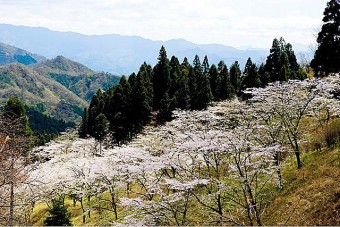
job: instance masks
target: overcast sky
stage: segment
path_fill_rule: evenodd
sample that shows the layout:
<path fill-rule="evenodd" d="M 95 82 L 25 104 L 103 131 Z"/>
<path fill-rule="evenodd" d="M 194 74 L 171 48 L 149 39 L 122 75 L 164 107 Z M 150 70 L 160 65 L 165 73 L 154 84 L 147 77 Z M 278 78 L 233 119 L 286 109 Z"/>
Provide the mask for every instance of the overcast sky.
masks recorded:
<path fill-rule="evenodd" d="M 71 31 L 86 34 L 108 34 L 113 33 L 125 35 L 135 35 L 154 40 L 165 40 L 181 38 L 197 43 L 216 43 L 235 46 L 247 46 L 267 48 L 271 46 L 273 38 L 283 36 L 287 42 L 309 45 L 315 42 L 315 36 L 322 22 L 322 14 L 328 0 L 188 0 L 0 0 L 1 11 L 0 16 L 0 23 L 45 27 L 59 31 Z"/>

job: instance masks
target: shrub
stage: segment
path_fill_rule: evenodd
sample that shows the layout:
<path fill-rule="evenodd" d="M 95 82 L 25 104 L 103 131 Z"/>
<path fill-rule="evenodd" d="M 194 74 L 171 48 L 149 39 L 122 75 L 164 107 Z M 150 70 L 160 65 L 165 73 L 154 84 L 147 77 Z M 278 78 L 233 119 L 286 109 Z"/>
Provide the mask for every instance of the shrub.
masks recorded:
<path fill-rule="evenodd" d="M 322 133 L 323 139 L 328 148 L 331 148 L 336 146 L 340 141 L 340 119 L 334 119 L 324 128 Z"/>
<path fill-rule="evenodd" d="M 70 226 L 72 225 L 70 220 L 71 216 L 71 215 L 67 210 L 67 209 L 64 205 L 62 200 L 60 199 L 56 199 L 52 200 L 52 208 L 50 209 L 49 210 L 50 215 L 48 216 L 44 222 L 44 225 L 47 226 Z"/>

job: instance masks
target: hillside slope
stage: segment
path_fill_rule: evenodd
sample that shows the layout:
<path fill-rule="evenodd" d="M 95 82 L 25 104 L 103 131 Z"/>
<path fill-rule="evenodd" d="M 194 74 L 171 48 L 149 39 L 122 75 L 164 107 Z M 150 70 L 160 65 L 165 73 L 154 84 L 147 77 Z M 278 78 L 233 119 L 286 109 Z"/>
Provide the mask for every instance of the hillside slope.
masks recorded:
<path fill-rule="evenodd" d="M 283 178 L 286 179 L 285 185 L 285 190 L 277 195 L 275 199 L 267 208 L 264 215 L 265 224 L 270 226 L 287 225 L 310 226 L 314 225 L 321 226 L 335 226 L 340 224 L 340 152 L 338 148 L 334 150 L 324 150 L 320 152 L 315 151 L 306 153 L 302 156 L 302 160 L 305 165 L 302 169 L 296 169 L 296 165 L 293 161 L 288 163 L 283 170 Z"/>
<path fill-rule="evenodd" d="M 125 177 L 119 178 L 120 174 L 126 166 L 132 165 L 127 169 L 138 172 L 139 167 L 143 170 L 153 170 L 158 162 L 159 155 L 164 151 L 169 152 L 177 144 L 172 141 L 171 136 L 177 142 L 178 137 L 165 126 L 161 127 L 149 127 L 131 143 L 125 146 L 105 149 L 100 155 L 95 153 L 95 139 L 77 139 L 75 135 L 65 135 L 58 141 L 50 143 L 49 146 L 37 148 L 34 153 L 44 159 L 48 158 L 52 160 L 40 164 L 33 173 L 34 177 L 45 176 L 44 180 L 52 184 L 46 184 L 47 190 L 55 190 L 59 184 L 67 183 L 73 185 L 91 185 L 87 189 L 83 186 L 74 186 L 77 188 L 62 188 L 66 191 L 76 192 L 89 190 L 93 192 L 97 188 L 88 182 L 98 177 L 99 173 L 110 174 L 111 172 L 116 176 L 115 180 L 117 201 L 118 201 L 118 218 L 116 222 L 110 206 L 107 202 L 104 210 L 94 209 L 100 199 L 110 202 L 110 196 L 108 192 L 100 193 L 92 197 L 90 201 L 84 198 L 81 206 L 80 202 L 67 196 L 64 202 L 70 212 L 73 225 L 78 226 L 112 225 L 126 221 L 135 212 L 130 207 L 123 204 L 124 196 L 131 198 L 145 192 L 135 184 L 129 193 L 125 192 L 127 186 L 116 182 L 124 182 Z M 297 169 L 294 157 L 288 157 L 282 167 L 285 190 L 281 191 L 274 185 L 266 196 L 266 205 L 263 216 L 263 225 L 271 226 L 282 225 L 339 225 L 340 221 L 339 210 L 339 201 L 340 153 L 339 148 L 329 149 L 323 149 L 322 152 L 310 151 L 303 154 L 302 159 L 304 165 L 301 169 Z M 203 125 L 210 118 L 209 111 L 202 111 L 183 114 L 183 119 L 179 118 L 167 124 L 173 124 L 179 131 L 184 130 L 185 122 L 197 117 Z M 48 214 L 47 205 L 43 202 L 34 207 L 31 219 L 33 225 L 42 225 Z M 188 209 L 193 213 L 189 218 L 198 226 L 207 221 L 210 217 L 202 215 L 202 210 L 197 202 L 192 202 Z M 235 106 L 228 103 L 221 103 L 212 108 L 218 116 L 228 116 L 226 109 Z M 172 148 L 168 150 L 161 139 L 163 135 L 168 135 L 169 144 Z M 76 173 L 81 170 L 89 174 L 79 178 Z M 204 134 L 209 140 L 210 131 L 205 128 Z M 154 150 L 158 152 L 156 158 L 148 153 Z M 148 158 L 155 159 L 154 163 L 149 163 Z M 91 212 L 91 216 L 86 212 L 87 207 Z M 172 155 L 167 158 L 165 162 L 170 160 Z M 192 137 L 200 136 L 199 132 Z M 186 145 L 183 152 L 189 149 Z M 153 180 L 151 172 L 149 177 Z M 212 146 L 208 142 L 206 146 Z M 85 222 L 82 221 L 85 215 Z M 164 149 L 159 148 L 164 145 Z M 51 173 L 46 176 L 46 172 Z M 85 207 L 84 212 L 81 207 Z M 194 146 L 191 142 L 190 146 Z"/>
<path fill-rule="evenodd" d="M 25 65 L 29 65 L 32 64 L 46 60 L 46 58 L 35 54 L 30 53 L 22 49 L 9 45 L 1 43 L 0 44 L 0 65 L 4 65 L 14 63 L 20 63 Z"/>
<path fill-rule="evenodd" d="M 60 119 L 61 118 L 67 121 L 74 121 L 79 118 L 82 113 L 82 108 L 86 106 L 86 102 L 74 94 L 66 88 L 57 82 L 47 77 L 41 75 L 21 64 L 13 64 L 0 67 L 0 100 L 1 106 L 5 103 L 8 97 L 15 95 L 23 99 L 25 103 L 30 105 L 39 104 L 43 104 L 49 114 Z"/>
<path fill-rule="evenodd" d="M 56 58 L 48 60 L 45 61 L 31 66 L 34 70 L 43 75 L 56 74 L 62 74 L 70 76 L 87 75 L 93 75 L 94 71 L 79 63 L 66 58 L 62 56 L 57 56 Z"/>
<path fill-rule="evenodd" d="M 85 66 L 79 63 L 66 58 L 62 56 L 57 56 L 56 58 L 52 59 L 36 64 L 29 66 L 34 70 L 40 74 L 50 78 L 56 81 L 64 86 L 69 90 L 82 99 L 89 102 L 98 89 L 106 90 L 115 85 L 119 82 L 120 78 L 119 76 L 114 75 L 107 73 L 97 73 L 93 71 Z"/>

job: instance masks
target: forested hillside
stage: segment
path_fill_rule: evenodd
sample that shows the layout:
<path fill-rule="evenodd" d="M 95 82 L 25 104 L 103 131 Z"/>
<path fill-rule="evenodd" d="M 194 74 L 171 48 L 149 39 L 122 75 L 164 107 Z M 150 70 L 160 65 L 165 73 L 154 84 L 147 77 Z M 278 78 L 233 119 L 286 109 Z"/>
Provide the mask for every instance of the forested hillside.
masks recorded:
<path fill-rule="evenodd" d="M 49 115 L 54 118 L 59 120 L 63 120 L 67 122 L 73 122 L 73 125 L 80 120 L 84 108 L 98 89 L 107 90 L 119 82 L 120 77 L 106 73 L 97 73 L 78 63 L 60 56 L 53 59 L 42 61 L 43 57 L 37 58 L 41 62 L 37 63 L 37 61 L 31 62 L 29 68 L 21 64 L 16 64 L 11 61 L 4 60 L 6 65 L 0 67 L 0 106 L 3 106 L 7 101 L 9 97 L 14 96 L 21 98 L 24 103 L 30 107 L 34 108 L 38 105 L 42 113 Z M 9 50 L 24 53 L 28 53 L 23 50 L 19 51 L 14 47 L 3 45 L 8 53 Z"/>
<path fill-rule="evenodd" d="M 86 102 L 74 94 L 62 85 L 48 77 L 43 76 L 21 64 L 12 64 L 10 65 L 0 67 L 0 79 L 1 83 L 0 98 L 0 102 L 4 105 L 9 97 L 14 96 L 20 97 L 28 105 L 43 105 L 45 110 L 51 115 L 59 119 L 64 119 L 68 121 L 76 121 L 82 113 L 82 108 L 86 106 Z"/>
<path fill-rule="evenodd" d="M 0 43 L 0 65 L 4 65 L 12 63 L 20 63 L 26 65 L 28 65 L 36 63 L 41 61 L 46 60 L 46 58 L 35 54 L 30 53 L 24 50 L 6 44 Z"/>
<path fill-rule="evenodd" d="M 38 72 L 40 74 L 51 78 L 64 86 L 75 94 L 82 99 L 88 102 L 90 101 L 97 90 L 101 89 L 105 91 L 114 86 L 119 82 L 120 77 L 112 74 L 101 72 L 103 73 L 98 73 L 91 70 L 79 63 L 70 60 L 62 56 L 57 56 L 56 58 L 32 65 L 31 68 Z"/>

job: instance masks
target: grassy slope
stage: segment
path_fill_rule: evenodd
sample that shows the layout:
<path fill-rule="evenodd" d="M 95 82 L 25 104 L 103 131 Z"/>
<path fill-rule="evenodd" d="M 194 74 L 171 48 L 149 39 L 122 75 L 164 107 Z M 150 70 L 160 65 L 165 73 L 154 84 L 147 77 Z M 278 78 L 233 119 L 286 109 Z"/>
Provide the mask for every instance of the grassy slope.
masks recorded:
<path fill-rule="evenodd" d="M 298 225 L 302 226 L 311 225 L 331 225 L 335 226 L 340 224 L 340 151 L 336 149 L 331 151 L 325 150 L 321 152 L 313 151 L 302 155 L 302 160 L 305 166 L 301 169 L 297 169 L 295 159 L 291 159 L 283 170 L 283 177 L 285 181 L 285 190 L 279 193 L 274 201 L 266 209 L 263 219 L 265 224 L 274 226 L 279 225 Z"/>

